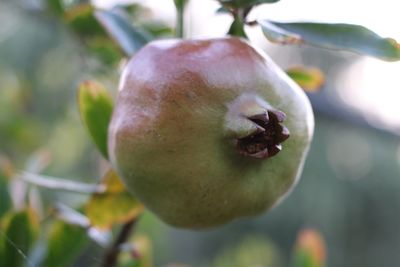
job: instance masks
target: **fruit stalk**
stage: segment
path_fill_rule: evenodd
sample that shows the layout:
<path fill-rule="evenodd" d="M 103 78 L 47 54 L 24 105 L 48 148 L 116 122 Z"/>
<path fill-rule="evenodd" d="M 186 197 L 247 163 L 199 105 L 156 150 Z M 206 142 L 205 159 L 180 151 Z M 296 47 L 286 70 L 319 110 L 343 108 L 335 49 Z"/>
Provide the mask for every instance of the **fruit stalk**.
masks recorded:
<path fill-rule="evenodd" d="M 184 36 L 184 14 L 187 1 L 188 0 L 176 0 L 174 1 L 176 8 L 177 15 L 176 22 L 176 37 L 181 38 L 185 37 Z"/>

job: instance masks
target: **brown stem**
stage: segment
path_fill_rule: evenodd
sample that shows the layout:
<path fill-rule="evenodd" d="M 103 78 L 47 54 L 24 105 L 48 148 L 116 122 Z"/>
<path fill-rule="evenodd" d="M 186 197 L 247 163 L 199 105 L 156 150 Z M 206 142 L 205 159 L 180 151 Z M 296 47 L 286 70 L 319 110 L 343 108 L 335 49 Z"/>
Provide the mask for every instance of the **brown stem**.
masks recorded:
<path fill-rule="evenodd" d="M 102 267 L 114 267 L 117 265 L 117 261 L 120 250 L 120 246 L 127 241 L 138 219 L 139 218 L 134 218 L 123 225 L 121 230 L 118 235 L 111 247 L 109 248 L 104 257 L 103 264 L 102 262 Z"/>
<path fill-rule="evenodd" d="M 256 20 L 252 20 L 254 21 L 245 21 L 245 24 L 249 26 L 254 26 L 258 25 L 258 21 Z"/>

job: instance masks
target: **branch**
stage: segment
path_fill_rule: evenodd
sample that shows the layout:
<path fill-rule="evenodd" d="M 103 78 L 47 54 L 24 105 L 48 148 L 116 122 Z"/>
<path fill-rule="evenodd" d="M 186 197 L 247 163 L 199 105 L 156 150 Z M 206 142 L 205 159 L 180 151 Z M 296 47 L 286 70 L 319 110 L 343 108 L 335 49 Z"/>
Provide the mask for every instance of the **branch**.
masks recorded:
<path fill-rule="evenodd" d="M 117 264 L 118 256 L 120 251 L 121 245 L 127 241 L 138 219 L 138 217 L 129 221 L 123 225 L 121 230 L 116 239 L 112 245 L 106 253 L 103 260 L 102 267 L 115 267 Z"/>

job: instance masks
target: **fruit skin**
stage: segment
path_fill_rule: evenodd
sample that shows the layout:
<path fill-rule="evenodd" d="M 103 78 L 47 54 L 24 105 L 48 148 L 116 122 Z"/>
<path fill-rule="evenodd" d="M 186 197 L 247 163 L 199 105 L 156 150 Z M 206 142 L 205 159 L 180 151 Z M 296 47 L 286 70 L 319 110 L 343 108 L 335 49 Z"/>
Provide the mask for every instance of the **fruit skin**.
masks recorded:
<path fill-rule="evenodd" d="M 305 94 L 271 59 L 257 51 L 241 39 L 229 37 L 209 40 L 169 40 L 155 41 L 142 48 L 127 64 L 121 78 L 118 98 L 109 128 L 108 146 L 111 163 L 121 176 L 130 191 L 152 211 L 170 225 L 194 229 L 207 228 L 223 224 L 237 218 L 257 215 L 275 205 L 296 183 L 300 175 L 312 137 L 314 124 L 312 109 Z M 275 156 L 265 160 L 242 156 L 233 144 L 232 134 L 226 132 L 226 116 L 229 106 L 242 96 L 262 99 L 274 108 L 283 111 L 287 116 L 284 125 L 290 130 L 290 138 L 283 143 L 283 149 Z"/>

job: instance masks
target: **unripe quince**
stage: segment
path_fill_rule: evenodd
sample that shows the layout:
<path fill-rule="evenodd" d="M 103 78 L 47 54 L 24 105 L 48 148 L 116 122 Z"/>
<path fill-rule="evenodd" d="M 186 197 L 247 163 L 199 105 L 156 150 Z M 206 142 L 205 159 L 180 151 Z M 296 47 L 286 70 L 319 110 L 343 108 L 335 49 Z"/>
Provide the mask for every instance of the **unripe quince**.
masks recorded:
<path fill-rule="evenodd" d="M 257 51 L 243 40 L 231 37 L 211 40 L 169 40 L 155 41 L 142 48 L 128 63 L 121 78 L 118 98 L 109 129 L 108 147 L 111 162 L 123 179 L 129 190 L 162 220 L 174 226 L 199 229 L 220 225 L 236 218 L 256 215 L 272 207 L 295 185 L 300 175 L 312 136 L 314 123 L 312 109 L 304 93 L 271 59 Z"/>

